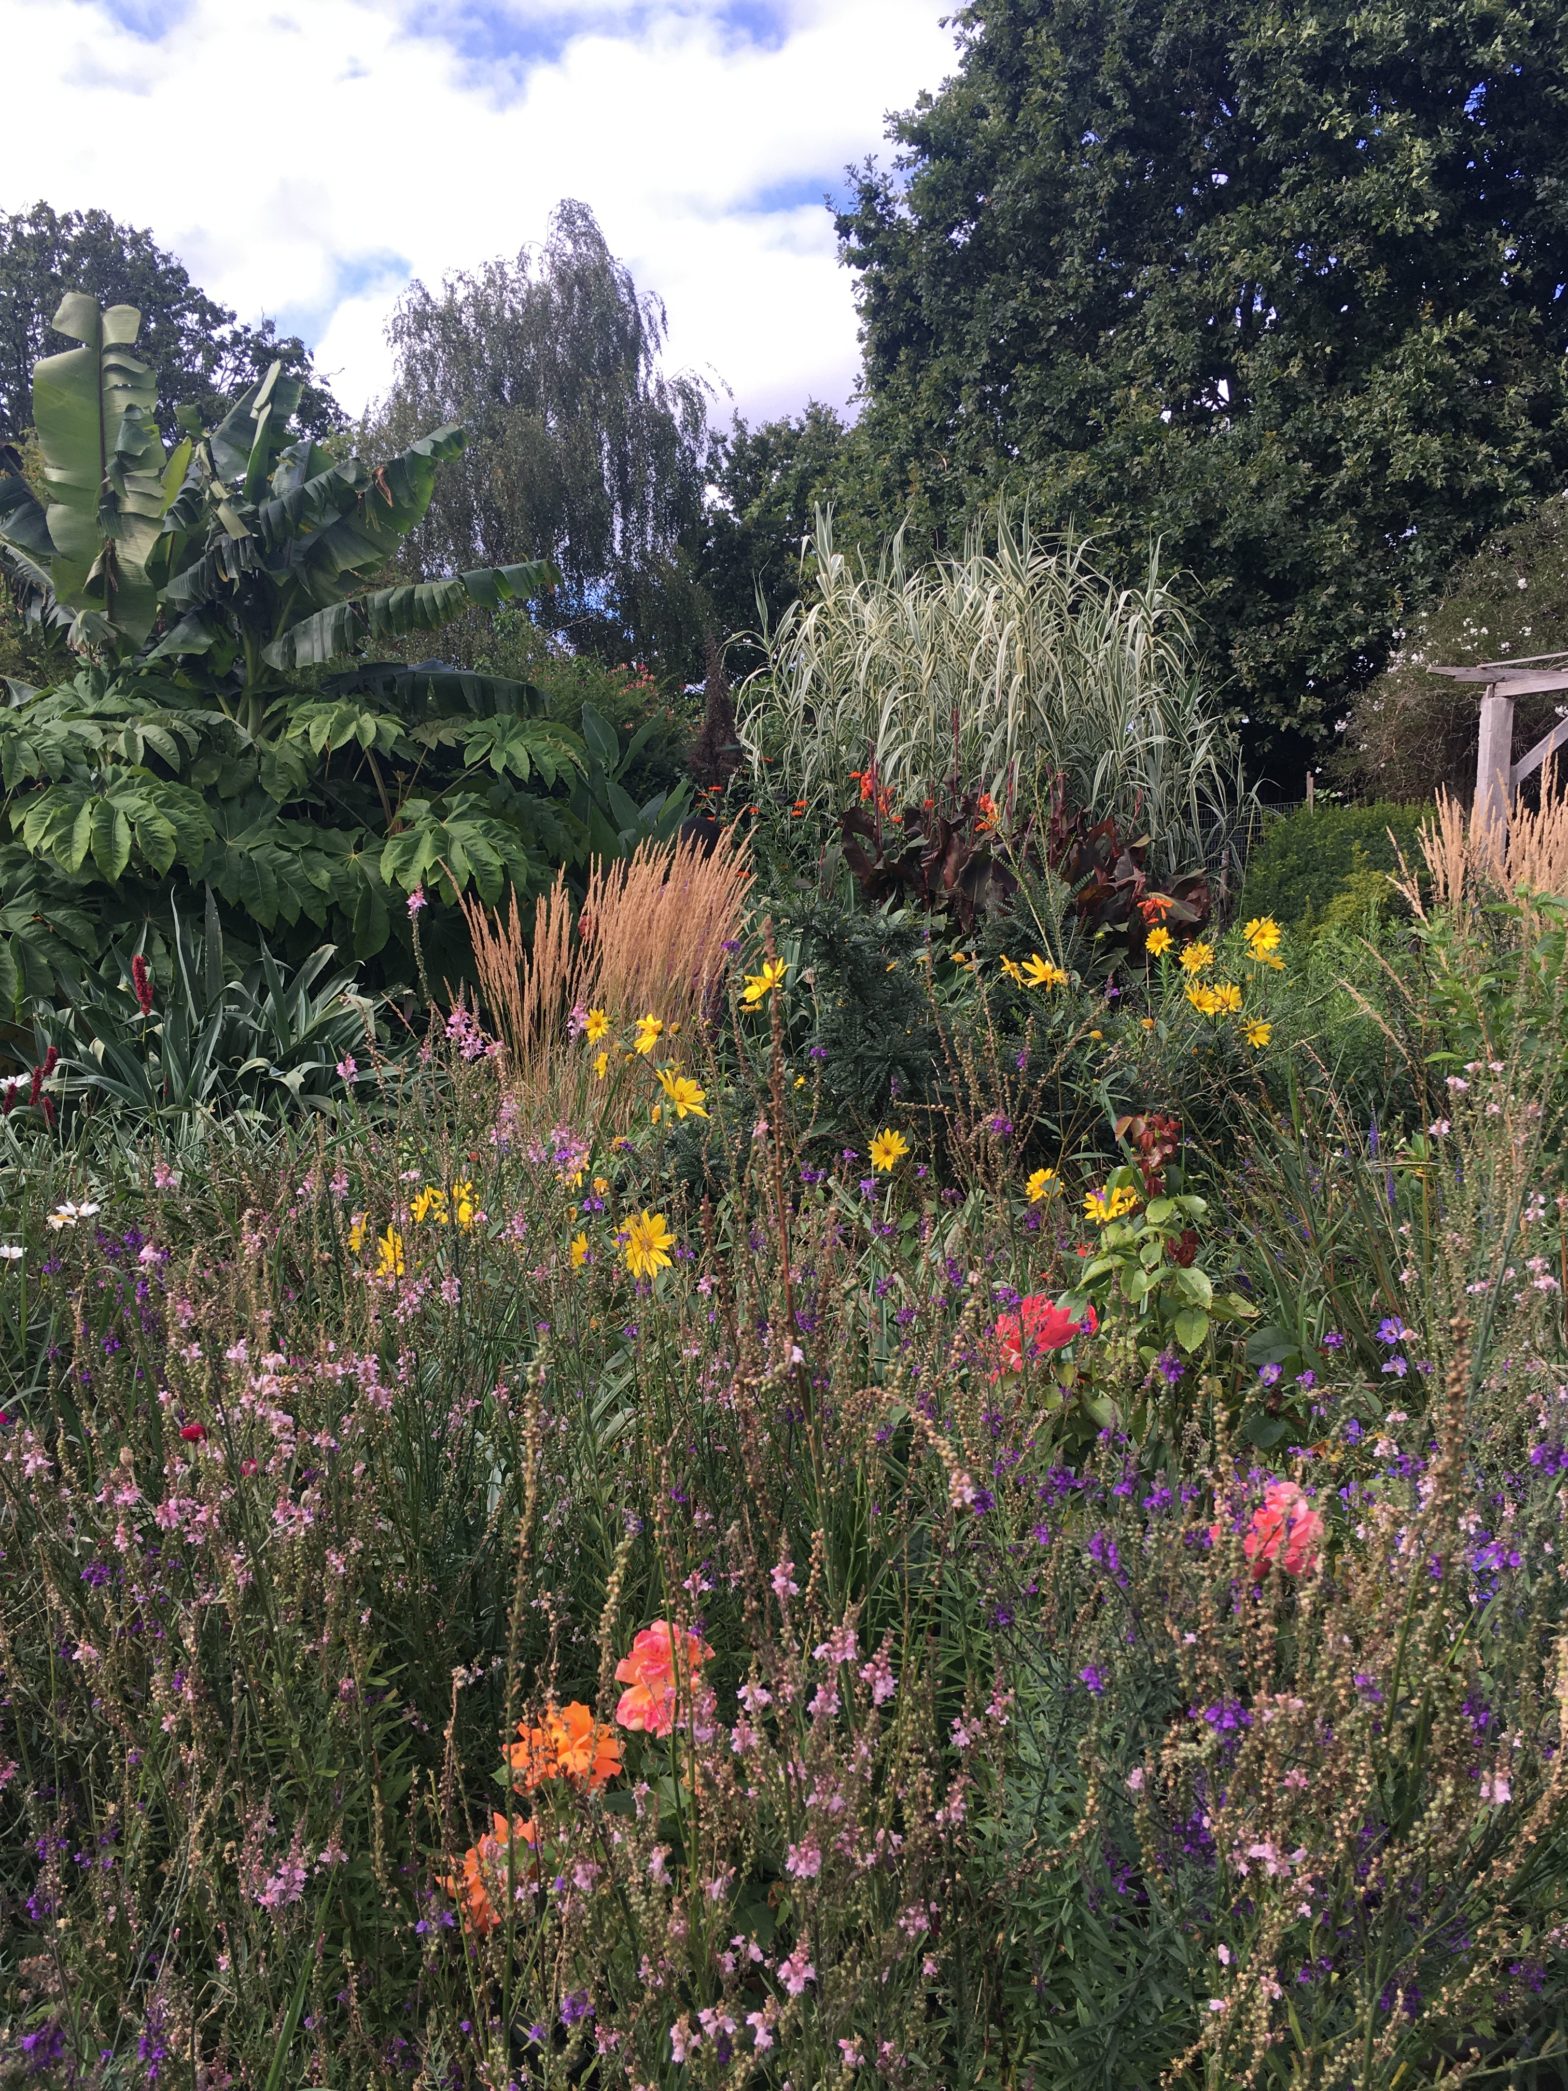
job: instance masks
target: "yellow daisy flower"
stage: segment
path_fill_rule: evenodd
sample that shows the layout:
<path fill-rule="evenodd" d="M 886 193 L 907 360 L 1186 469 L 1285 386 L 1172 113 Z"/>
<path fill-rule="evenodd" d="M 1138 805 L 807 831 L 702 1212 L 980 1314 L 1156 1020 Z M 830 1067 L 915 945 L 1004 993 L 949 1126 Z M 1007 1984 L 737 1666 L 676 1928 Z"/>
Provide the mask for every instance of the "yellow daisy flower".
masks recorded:
<path fill-rule="evenodd" d="M 671 1267 L 672 1259 L 670 1252 L 676 1243 L 663 1216 L 644 1211 L 627 1222 L 624 1252 L 627 1265 L 634 1278 L 652 1278 L 661 1270 Z"/>
<path fill-rule="evenodd" d="M 679 1120 L 691 1114 L 705 1119 L 708 1115 L 705 1107 L 706 1095 L 701 1085 L 691 1078 L 677 1074 L 666 1068 L 656 1070 L 658 1081 Z"/>
<path fill-rule="evenodd" d="M 1147 949 L 1151 955 L 1157 958 L 1163 956 L 1170 951 L 1174 940 L 1169 929 L 1160 926 L 1150 931 L 1147 940 Z"/>
<path fill-rule="evenodd" d="M 758 974 L 744 976 L 742 999 L 744 1005 L 749 1008 L 757 1008 L 775 988 L 781 985 L 788 970 L 787 962 L 776 960 L 765 960 Z"/>
<path fill-rule="evenodd" d="M 598 1045 L 608 1033 L 610 1026 L 606 1011 L 601 1008 L 590 1008 L 584 1026 L 584 1037 L 590 1045 Z"/>
<path fill-rule="evenodd" d="M 1057 1191 L 1060 1183 L 1054 1168 L 1043 1167 L 1035 1170 L 1028 1178 L 1025 1186 L 1028 1199 L 1032 1203 L 1040 1202 Z"/>
<path fill-rule="evenodd" d="M 637 1019 L 633 1043 L 635 1052 L 645 1056 L 651 1053 L 663 1032 L 664 1026 L 662 1021 L 650 1013 Z"/>
<path fill-rule="evenodd" d="M 892 1129 L 884 1129 L 875 1136 L 870 1143 L 869 1156 L 873 1170 L 882 1173 L 890 1173 L 903 1158 L 910 1152 L 909 1143 L 901 1133 Z"/>
<path fill-rule="evenodd" d="M 1025 984 L 1050 990 L 1068 985 L 1069 977 L 1067 972 L 1038 953 L 1033 953 L 1024 964 L 1022 971 Z"/>
<path fill-rule="evenodd" d="M 570 1260 L 572 1269 L 581 1269 L 588 1259 L 589 1249 L 588 1237 L 584 1231 L 574 1237 L 570 1243 Z"/>
<path fill-rule="evenodd" d="M 1265 1021 L 1254 1019 L 1245 1025 L 1243 1034 L 1248 1045 L 1256 1051 L 1265 1048 L 1271 1043 L 1272 1025 Z"/>
<path fill-rule="evenodd" d="M 406 1274 L 406 1264 L 403 1235 L 394 1225 L 389 1224 L 385 1232 L 378 1240 L 378 1261 L 376 1275 L 383 1278 L 400 1277 Z"/>
<path fill-rule="evenodd" d="M 1190 974 L 1200 973 L 1213 963 L 1215 953 L 1211 944 L 1205 941 L 1199 940 L 1188 944 L 1180 953 L 1179 963 L 1183 969 Z"/>

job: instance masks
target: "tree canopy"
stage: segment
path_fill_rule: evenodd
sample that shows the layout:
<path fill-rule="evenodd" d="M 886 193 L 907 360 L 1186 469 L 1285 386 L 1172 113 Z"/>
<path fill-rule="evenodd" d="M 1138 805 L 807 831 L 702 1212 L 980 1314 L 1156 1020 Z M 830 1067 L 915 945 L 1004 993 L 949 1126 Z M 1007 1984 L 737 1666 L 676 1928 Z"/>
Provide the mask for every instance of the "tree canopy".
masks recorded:
<path fill-rule="evenodd" d="M 856 273 L 865 353 L 866 433 L 916 514 L 940 532 L 1000 487 L 1029 495 L 1038 523 L 1077 525 L 1126 554 L 1162 537 L 1166 558 L 1204 582 L 1212 650 L 1253 722 L 1322 737 L 1386 654 L 1394 632 L 1486 532 L 1529 507 L 1568 473 L 1568 125 L 1568 16 L 1551 0 L 1428 0 L 1301 8 L 1284 0 L 979 0 L 962 14 L 958 74 L 893 123 L 897 169 L 865 166 L 838 221 L 844 259 Z"/>
<path fill-rule="evenodd" d="M 701 610 L 690 560 L 701 536 L 707 441 L 707 389 L 697 378 L 660 370 L 666 313 L 657 298 L 640 294 L 585 205 L 567 200 L 556 209 L 544 246 L 446 277 L 437 292 L 416 281 L 400 301 L 389 330 L 396 359 L 394 382 L 380 418 L 382 437 L 395 443 L 433 422 L 461 422 L 470 437 L 465 457 L 444 476 L 411 551 L 428 573 L 490 561 L 496 548 L 553 562 L 562 584 L 540 615 L 577 644 L 615 656 L 634 644 L 700 656 Z"/>
<path fill-rule="evenodd" d="M 257 382 L 274 362 L 300 387 L 296 420 L 301 432 L 318 440 L 342 425 L 343 417 L 299 337 L 279 337 L 271 320 L 245 325 L 193 283 L 181 262 L 157 246 L 150 232 L 121 225 L 102 210 L 58 213 L 41 201 L 25 212 L 0 215 L 0 439 L 18 437 L 30 426 L 32 372 L 37 361 L 60 346 L 51 324 L 64 287 L 78 288 L 104 307 L 127 304 L 142 314 L 141 347 L 157 377 L 156 421 L 166 440 L 176 435 L 180 409 L 188 408 L 199 427 L 220 419 L 233 398 Z"/>

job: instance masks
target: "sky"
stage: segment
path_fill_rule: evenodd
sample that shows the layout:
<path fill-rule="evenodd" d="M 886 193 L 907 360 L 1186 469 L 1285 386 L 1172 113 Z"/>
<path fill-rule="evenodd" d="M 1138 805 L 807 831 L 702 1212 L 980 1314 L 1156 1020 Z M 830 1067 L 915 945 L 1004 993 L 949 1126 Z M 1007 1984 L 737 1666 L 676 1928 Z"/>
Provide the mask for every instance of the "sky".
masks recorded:
<path fill-rule="evenodd" d="M 178 255 L 197 284 L 250 322 L 266 314 L 310 343 L 343 406 L 356 413 L 384 388 L 390 371 L 383 326 L 401 288 L 539 241 L 559 198 L 584 200 L 640 288 L 663 298 L 669 319 L 666 367 L 696 371 L 716 387 L 715 418 L 796 412 L 813 396 L 841 406 L 851 395 L 858 360 L 850 275 L 838 266 L 825 192 L 842 192 L 844 167 L 874 152 L 886 160 L 885 119 L 955 69 L 950 0 L 194 0 L 0 0 L 0 39 L 11 83 L 0 138 L 0 210 L 102 208 Z"/>

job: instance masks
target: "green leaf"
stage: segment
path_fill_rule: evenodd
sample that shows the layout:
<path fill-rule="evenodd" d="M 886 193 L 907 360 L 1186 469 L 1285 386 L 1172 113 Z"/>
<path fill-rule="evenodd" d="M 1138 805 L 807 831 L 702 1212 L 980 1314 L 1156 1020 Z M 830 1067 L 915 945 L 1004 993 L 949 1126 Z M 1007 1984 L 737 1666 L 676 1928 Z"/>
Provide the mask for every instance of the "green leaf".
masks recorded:
<path fill-rule="evenodd" d="M 1178 1312 L 1174 1319 L 1173 1327 L 1177 1340 L 1187 1352 L 1196 1352 L 1207 1339 L 1210 1325 L 1209 1316 L 1201 1308 L 1187 1307 Z"/>
<path fill-rule="evenodd" d="M 366 641 L 394 639 L 418 631 L 437 628 L 471 605 L 493 609 L 514 601 L 523 603 L 555 584 L 555 570 L 543 561 L 521 565 L 476 569 L 446 580 L 393 587 L 326 607 L 288 629 L 263 651 L 267 664 L 282 670 L 325 664 L 353 652 Z"/>

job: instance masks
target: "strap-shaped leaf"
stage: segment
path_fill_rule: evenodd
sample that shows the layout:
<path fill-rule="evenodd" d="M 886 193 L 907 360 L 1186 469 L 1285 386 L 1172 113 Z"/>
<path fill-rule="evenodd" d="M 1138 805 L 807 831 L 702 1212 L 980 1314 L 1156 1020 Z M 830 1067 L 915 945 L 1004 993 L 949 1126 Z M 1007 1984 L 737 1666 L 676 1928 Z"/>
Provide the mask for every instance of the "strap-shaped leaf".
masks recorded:
<path fill-rule="evenodd" d="M 471 605 L 495 609 L 512 602 L 525 602 L 554 585 L 557 576 L 547 561 L 473 570 L 444 580 L 390 588 L 325 608 L 292 627 L 265 649 L 264 658 L 273 667 L 286 670 L 322 664 L 344 657 L 366 641 L 393 639 L 415 631 L 437 628 Z"/>
<path fill-rule="evenodd" d="M 55 329 L 78 340 L 83 346 L 41 360 L 34 370 L 34 414 L 49 495 L 45 516 L 53 551 L 50 570 L 56 596 L 76 610 L 99 610 L 115 633 L 133 645 L 146 636 L 156 612 L 156 594 L 145 569 L 168 503 L 164 485 L 166 461 L 156 424 L 156 382 L 151 371 L 130 352 L 141 323 L 136 308 L 120 304 L 103 313 L 85 293 L 70 292 L 64 297 L 54 319 Z"/>

